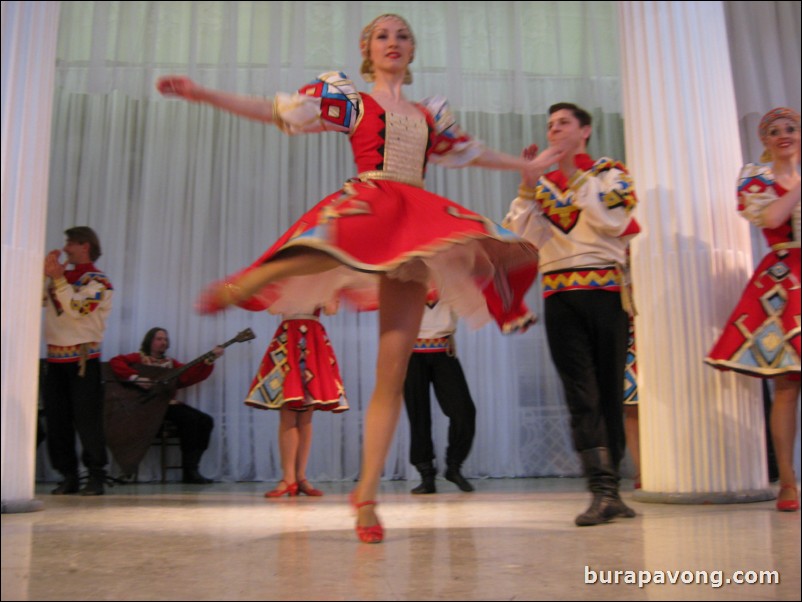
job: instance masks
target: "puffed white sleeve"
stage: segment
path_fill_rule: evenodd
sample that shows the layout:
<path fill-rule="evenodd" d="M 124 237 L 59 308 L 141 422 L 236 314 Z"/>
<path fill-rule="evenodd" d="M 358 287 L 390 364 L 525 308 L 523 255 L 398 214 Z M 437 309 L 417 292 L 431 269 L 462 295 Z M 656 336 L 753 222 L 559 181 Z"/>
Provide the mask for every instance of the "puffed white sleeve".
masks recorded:
<path fill-rule="evenodd" d="M 465 167 L 482 154 L 484 147 L 481 141 L 473 139 L 459 127 L 450 109 L 449 103 L 444 97 L 436 96 L 425 99 L 420 103 L 432 116 L 435 128 L 435 139 L 429 159 L 434 163 L 453 168 Z"/>
<path fill-rule="evenodd" d="M 774 182 L 774 177 L 769 167 L 764 165 L 748 164 L 742 167 L 738 180 L 738 211 L 745 218 L 758 227 L 765 228 L 765 223 L 763 217 L 763 210 L 779 198 L 773 186 Z"/>

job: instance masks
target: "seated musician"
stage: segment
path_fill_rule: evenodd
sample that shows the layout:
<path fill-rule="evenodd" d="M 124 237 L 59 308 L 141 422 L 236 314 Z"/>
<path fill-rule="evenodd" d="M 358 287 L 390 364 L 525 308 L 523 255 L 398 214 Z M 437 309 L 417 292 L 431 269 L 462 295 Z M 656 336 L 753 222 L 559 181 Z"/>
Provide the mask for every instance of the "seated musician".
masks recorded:
<path fill-rule="evenodd" d="M 183 482 L 193 484 L 204 484 L 213 482 L 199 472 L 199 463 L 203 452 L 207 449 L 214 422 L 211 416 L 178 400 L 171 400 L 164 418 L 176 425 L 182 454 Z M 170 342 L 168 333 L 164 328 L 154 327 L 149 330 L 142 341 L 139 352 L 119 355 L 112 358 L 109 363 L 116 376 L 122 381 L 128 381 L 145 390 L 152 388 L 153 381 L 137 371 L 137 367 L 142 365 L 170 369 L 181 368 L 184 364 L 166 355 Z M 185 371 L 177 380 L 177 388 L 184 388 L 205 380 L 213 372 L 213 362 L 225 352 L 223 346 L 217 346 L 209 353 L 207 358 Z"/>

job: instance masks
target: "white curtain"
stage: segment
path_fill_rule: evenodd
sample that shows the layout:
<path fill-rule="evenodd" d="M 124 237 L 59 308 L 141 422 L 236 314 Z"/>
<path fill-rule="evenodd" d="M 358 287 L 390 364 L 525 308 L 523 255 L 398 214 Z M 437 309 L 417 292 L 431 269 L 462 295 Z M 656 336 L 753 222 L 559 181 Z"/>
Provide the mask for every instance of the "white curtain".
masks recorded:
<path fill-rule="evenodd" d="M 118 289 L 104 347 L 104 358 L 136 350 L 146 329 L 158 324 L 171 331 L 174 356 L 185 362 L 250 326 L 258 335 L 257 341 L 230 346 L 211 379 L 186 391 L 182 398 L 216 418 L 211 447 L 202 464 L 203 472 L 222 480 L 269 480 L 279 477 L 276 413 L 251 410 L 240 403 L 279 318 L 236 310 L 212 318 L 196 316 L 191 307 L 203 285 L 249 263 L 304 211 L 354 173 L 346 139 L 333 134 L 288 139 L 273 128 L 194 105 L 159 98 L 152 85 L 161 73 L 185 73 L 210 86 L 269 97 L 277 91 L 292 91 L 321 72 L 339 68 L 355 78 L 360 88 L 358 38 L 362 27 L 379 13 L 396 12 L 408 18 L 418 40 L 410 99 L 437 93 L 448 96 L 465 129 L 492 147 L 515 154 L 532 140 L 543 144 L 546 109 L 554 101 L 571 100 L 589 109 L 595 118 L 591 154 L 624 157 L 618 58 L 618 26 L 613 2 L 62 2 L 54 109 L 47 248 L 62 246 L 64 228 L 85 223 L 99 231 L 105 252 L 99 263 Z M 578 473 L 559 381 L 551 365 L 542 325 L 524 335 L 504 338 L 491 328 L 458 331 L 458 348 L 478 409 L 477 438 L 464 470 L 471 476 L 569 475 Z M 799 2 L 726 3 L 741 123 L 779 103 L 799 108 Z M 317 415 L 309 475 L 317 479 L 351 479 L 357 476 L 363 411 L 373 385 L 376 344 L 376 314 L 343 313 L 324 320 L 340 361 L 352 410 L 340 416 Z M 515 174 L 474 169 L 448 170 L 433 167 L 427 176 L 428 187 L 500 221 L 518 185 Z M 408 431 L 403 417 L 384 474 L 389 479 L 414 475 L 408 463 Z M 439 458 L 443 458 L 447 423 L 435 408 L 434 434 Z M 773 95 L 742 106 L 744 92 L 770 89 Z M 142 466 L 140 478 L 156 477 L 153 453 Z M 40 479 L 53 476 L 41 448 L 38 469 Z M 528 295 L 532 308 L 541 309 L 537 285 Z M 760 79 L 779 65 L 781 76 Z M 782 80 L 786 96 L 775 88 Z"/>

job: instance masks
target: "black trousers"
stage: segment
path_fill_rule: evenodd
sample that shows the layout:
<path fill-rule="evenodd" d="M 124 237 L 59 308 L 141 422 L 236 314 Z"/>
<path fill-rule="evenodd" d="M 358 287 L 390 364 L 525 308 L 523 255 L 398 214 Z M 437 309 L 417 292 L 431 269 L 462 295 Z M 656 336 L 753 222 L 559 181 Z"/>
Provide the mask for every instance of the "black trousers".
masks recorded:
<path fill-rule="evenodd" d="M 431 432 L 432 421 L 431 416 L 430 387 L 433 386 L 440 408 L 449 419 L 448 442 L 446 462 L 449 466 L 461 466 L 469 454 L 474 439 L 476 410 L 459 360 L 445 352 L 412 353 L 408 367 L 404 385 L 404 398 L 411 429 L 410 462 L 415 465 L 434 460 L 435 456 Z"/>
<path fill-rule="evenodd" d="M 214 424 L 213 418 L 204 412 L 182 403 L 168 405 L 165 418 L 176 425 L 180 442 L 184 463 L 195 464 L 189 468 L 195 468 L 201 455 L 208 447 Z"/>
<path fill-rule="evenodd" d="M 623 383 L 627 350 L 628 316 L 622 308 L 620 294 L 608 291 L 568 291 L 547 296 L 544 306 L 546 331 L 551 355 L 562 382 L 570 412 L 573 441 L 577 451 L 600 447 L 608 447 L 614 466 L 618 466 L 623 457 L 625 448 L 625 435 L 623 423 Z"/>
<path fill-rule="evenodd" d="M 50 460 L 53 467 L 63 475 L 78 474 L 78 461 L 75 438 L 77 432 L 82 448 L 81 460 L 91 474 L 103 472 L 108 461 L 103 428 L 103 392 L 99 359 L 91 359 L 86 362 L 84 377 L 79 375 L 79 362 L 47 363 L 43 395 L 47 433 L 46 438 Z"/>

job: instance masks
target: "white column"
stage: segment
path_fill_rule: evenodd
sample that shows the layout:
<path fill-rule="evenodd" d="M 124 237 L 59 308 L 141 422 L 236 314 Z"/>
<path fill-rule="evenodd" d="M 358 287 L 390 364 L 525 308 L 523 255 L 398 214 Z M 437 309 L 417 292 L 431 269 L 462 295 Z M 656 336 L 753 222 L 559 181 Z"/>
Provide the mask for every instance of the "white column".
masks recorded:
<path fill-rule="evenodd" d="M 42 504 L 33 498 L 38 395 L 38 371 L 40 343 L 44 248 L 50 149 L 50 128 L 53 99 L 56 47 L 60 4 L 55 1 L 2 2 L 2 350 L 0 357 L 2 368 L 2 513 L 38 510 Z"/>
<path fill-rule="evenodd" d="M 638 218 L 645 230 L 633 245 L 633 278 L 639 315 L 636 321 L 638 356 L 643 491 L 636 493 L 637 500 L 685 503 L 757 501 L 773 498 L 767 478 L 763 409 L 758 379 L 718 371 L 702 363 L 750 276 L 752 264 L 748 223 L 736 214 L 736 181 L 741 162 L 740 139 L 722 2 L 619 2 L 619 14 L 627 159 L 639 197 Z"/>

